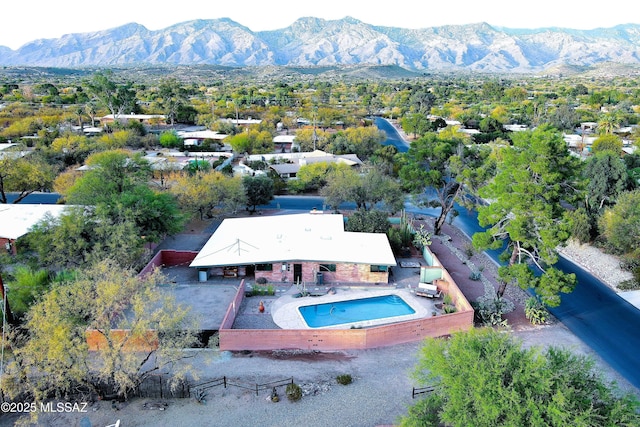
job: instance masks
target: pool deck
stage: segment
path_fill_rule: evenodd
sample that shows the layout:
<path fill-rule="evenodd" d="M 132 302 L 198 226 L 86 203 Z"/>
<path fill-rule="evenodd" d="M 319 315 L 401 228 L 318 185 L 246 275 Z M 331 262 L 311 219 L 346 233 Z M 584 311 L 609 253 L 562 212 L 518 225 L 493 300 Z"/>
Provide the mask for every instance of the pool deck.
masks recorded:
<path fill-rule="evenodd" d="M 328 292 L 321 296 L 296 297 L 297 292 L 290 292 L 275 300 L 271 306 L 271 312 L 274 323 L 283 329 L 340 329 L 361 328 L 431 317 L 434 310 L 434 301 L 415 296 L 409 289 L 395 289 L 389 288 L 385 289 L 365 288 L 332 288 L 336 293 Z M 368 320 L 314 328 L 308 326 L 298 308 L 304 306 L 344 301 L 381 296 L 398 295 L 416 312 L 412 314 Z"/>
<path fill-rule="evenodd" d="M 210 278 L 206 283 L 199 282 L 196 270 L 185 265 L 179 266 L 163 266 L 162 271 L 173 285 L 165 289 L 174 294 L 177 301 L 191 307 L 191 313 L 196 316 L 200 324 L 200 329 L 218 330 L 227 308 L 233 296 L 232 292 L 239 286 L 242 278 Z M 291 283 L 274 283 L 276 296 L 256 296 L 244 299 L 233 327 L 235 329 L 279 329 L 283 328 L 274 321 L 272 314 L 285 300 L 280 297 L 293 295 L 301 291 Z M 324 294 L 333 286 L 337 291 L 336 296 L 347 293 L 365 292 L 364 296 L 370 296 L 379 291 L 404 290 L 410 294 L 414 292 L 419 280 L 419 267 L 403 267 L 399 266 L 393 267 L 393 279 L 392 283 L 375 285 L 367 284 L 328 284 L 322 285 L 312 284 L 307 287 L 308 291 L 314 294 Z M 412 307 L 417 304 L 423 307 L 428 318 L 435 311 L 441 314 L 435 307 L 434 303 L 442 301 L 410 295 L 404 298 Z M 313 303 L 319 303 L 330 295 L 300 298 Z M 410 258 L 401 261 L 417 262 L 417 266 L 424 261 L 418 258 Z M 261 300 L 266 308 L 264 313 L 259 312 L 258 307 Z M 248 286 L 254 282 L 251 278 L 247 278 Z M 358 298 L 350 295 L 349 299 Z M 383 323 L 390 323 L 388 319 Z M 305 324 L 304 328 L 309 329 Z"/>

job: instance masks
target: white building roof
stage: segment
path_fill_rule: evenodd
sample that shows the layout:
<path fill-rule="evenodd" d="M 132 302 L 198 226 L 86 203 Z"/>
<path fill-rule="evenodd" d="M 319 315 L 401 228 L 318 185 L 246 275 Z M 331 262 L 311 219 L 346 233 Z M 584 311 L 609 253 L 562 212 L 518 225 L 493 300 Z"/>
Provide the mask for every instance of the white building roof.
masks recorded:
<path fill-rule="evenodd" d="M 119 114 L 115 116 L 113 114 L 109 114 L 102 117 L 103 120 L 108 119 L 114 120 L 116 116 L 118 120 L 149 120 L 155 118 L 165 119 L 166 117 L 165 115 L 153 114 Z"/>
<path fill-rule="evenodd" d="M 5 149 L 9 148 L 13 146 L 15 146 L 18 144 L 10 143 L 0 143 L 0 151 L 4 150 Z"/>
<path fill-rule="evenodd" d="M 273 142 L 276 143 L 280 144 L 293 143 L 296 136 L 297 135 L 277 135 L 273 138 Z"/>
<path fill-rule="evenodd" d="M 177 132 L 178 136 L 184 139 L 202 139 L 223 140 L 228 137 L 228 135 L 214 131 L 208 130 L 203 130 L 201 131 L 181 131 Z"/>
<path fill-rule="evenodd" d="M 296 261 L 367 264 L 374 265 L 397 265 L 386 234 L 382 233 L 360 233 L 344 231 L 344 217 L 339 214 L 306 213 L 304 214 L 282 215 L 248 218 L 232 218 L 224 220 L 190 265 L 192 267 L 205 267 L 262 264 L 275 262 Z"/>
<path fill-rule="evenodd" d="M 0 206 L 0 237 L 15 240 L 28 233 L 30 228 L 44 218 L 47 213 L 55 217 L 59 216 L 68 206 L 62 205 L 21 204 L 4 204 Z"/>

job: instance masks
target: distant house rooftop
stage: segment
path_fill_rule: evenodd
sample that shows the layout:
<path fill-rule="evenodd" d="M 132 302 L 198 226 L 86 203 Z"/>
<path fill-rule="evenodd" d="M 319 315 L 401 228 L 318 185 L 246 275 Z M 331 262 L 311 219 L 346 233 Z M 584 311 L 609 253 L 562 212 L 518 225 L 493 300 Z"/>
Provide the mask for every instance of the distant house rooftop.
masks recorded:
<path fill-rule="evenodd" d="M 64 210 L 69 207 L 62 205 L 19 204 L 4 204 L 0 206 L 0 238 L 15 240 L 27 234 L 32 227 L 44 218 L 48 214 L 54 217 L 61 215 Z"/>
<path fill-rule="evenodd" d="M 166 118 L 166 115 L 150 114 L 121 114 L 114 116 L 113 114 L 109 114 L 104 116 L 100 119 L 101 123 L 111 123 L 116 120 L 123 122 L 127 122 L 130 120 L 137 121 L 141 123 L 149 123 L 153 119 L 157 119 L 161 124 L 165 122 Z"/>

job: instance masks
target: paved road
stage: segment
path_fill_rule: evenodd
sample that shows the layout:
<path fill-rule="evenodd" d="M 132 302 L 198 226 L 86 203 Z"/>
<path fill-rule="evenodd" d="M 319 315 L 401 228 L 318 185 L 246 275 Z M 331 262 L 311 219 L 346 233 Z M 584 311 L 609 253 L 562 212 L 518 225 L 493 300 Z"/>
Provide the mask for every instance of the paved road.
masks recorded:
<path fill-rule="evenodd" d="M 54 193 L 43 193 L 37 192 L 29 195 L 19 203 L 26 204 L 55 204 L 61 198 L 60 194 Z M 8 193 L 7 196 L 8 203 L 12 203 L 17 197 L 17 193 Z"/>
<path fill-rule="evenodd" d="M 402 137 L 394 127 L 394 126 L 385 119 L 378 117 L 376 117 L 374 121 L 375 125 L 386 133 L 387 139 L 381 144 L 386 145 L 391 145 L 395 146 L 398 150 L 398 152 L 405 152 L 409 150 L 409 145 Z"/>

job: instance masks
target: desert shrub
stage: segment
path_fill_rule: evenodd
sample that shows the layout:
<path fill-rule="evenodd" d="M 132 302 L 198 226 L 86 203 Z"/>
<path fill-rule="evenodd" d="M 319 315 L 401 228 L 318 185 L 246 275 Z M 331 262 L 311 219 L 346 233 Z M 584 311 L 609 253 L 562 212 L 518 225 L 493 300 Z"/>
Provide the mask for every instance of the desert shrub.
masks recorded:
<path fill-rule="evenodd" d="M 640 281 L 635 280 L 633 279 L 629 279 L 631 280 L 626 280 L 618 284 L 617 287 L 620 290 L 626 291 L 633 290 L 639 290 L 640 288 Z"/>
<path fill-rule="evenodd" d="M 446 314 L 454 313 L 458 310 L 457 309 L 454 305 L 445 304 L 444 306 L 443 304 L 443 312 Z"/>
<path fill-rule="evenodd" d="M 175 131 L 168 131 L 162 133 L 159 138 L 160 145 L 166 148 L 174 148 L 181 147 L 183 143 L 182 139 L 178 135 Z"/>
<path fill-rule="evenodd" d="M 531 297 L 526 300 L 525 305 L 525 317 L 534 325 L 546 323 L 547 319 L 548 321 L 549 314 L 543 303 L 539 299 L 535 297 Z"/>
<path fill-rule="evenodd" d="M 336 377 L 338 384 L 345 385 L 351 384 L 353 381 L 352 376 L 349 374 L 341 374 Z"/>
<path fill-rule="evenodd" d="M 450 294 L 444 294 L 443 297 L 443 304 L 447 305 L 451 305 L 453 304 L 453 300 Z"/>
<path fill-rule="evenodd" d="M 485 297 L 481 297 L 476 302 L 472 303 L 474 310 L 476 323 L 494 326 L 507 326 L 507 320 L 502 318 L 502 315 L 510 311 L 506 300 L 498 297 L 491 299 Z"/>
<path fill-rule="evenodd" d="M 294 383 L 292 383 L 287 385 L 286 390 L 286 395 L 289 401 L 294 402 L 299 401 L 302 397 L 302 390 L 300 386 Z"/>
<path fill-rule="evenodd" d="M 250 295 L 251 296 L 271 296 L 275 295 L 275 289 L 272 285 L 264 286 L 258 285 L 254 285 L 251 290 Z"/>

